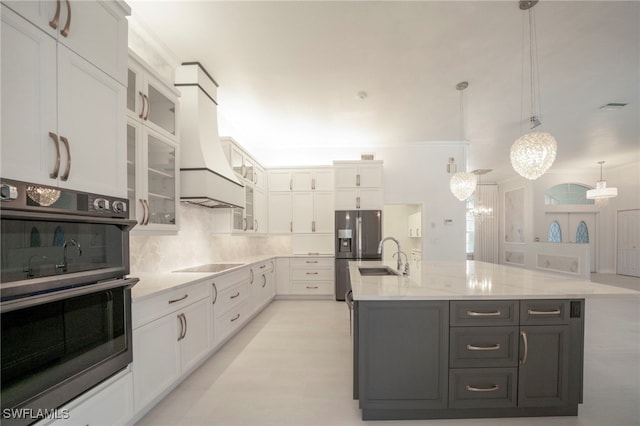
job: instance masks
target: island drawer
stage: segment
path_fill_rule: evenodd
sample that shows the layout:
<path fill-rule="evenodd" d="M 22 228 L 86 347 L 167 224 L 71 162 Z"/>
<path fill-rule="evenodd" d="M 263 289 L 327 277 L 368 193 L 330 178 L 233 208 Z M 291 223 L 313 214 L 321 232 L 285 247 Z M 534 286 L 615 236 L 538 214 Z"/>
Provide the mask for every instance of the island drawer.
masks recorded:
<path fill-rule="evenodd" d="M 450 346 L 449 355 L 451 368 L 484 367 L 518 367 L 518 326 L 508 327 L 454 327 L 450 329 Z"/>
<path fill-rule="evenodd" d="M 297 281 L 291 283 L 291 289 L 293 294 L 306 295 L 333 295 L 334 291 L 334 283 L 331 281 Z"/>
<path fill-rule="evenodd" d="M 543 299 L 539 300 L 522 300 L 520 304 L 520 323 L 523 325 L 561 325 L 568 324 L 571 313 L 571 301 L 566 299 L 560 300 L 548 300 Z M 578 318 L 581 314 L 581 307 L 578 307 Z"/>
<path fill-rule="evenodd" d="M 501 326 L 518 325 L 519 303 L 517 300 L 476 300 L 472 301 L 450 301 L 450 326 Z"/>
<path fill-rule="evenodd" d="M 470 369 L 455 369 L 449 371 L 449 408 L 482 408 L 515 407 L 517 400 L 517 368 Z"/>

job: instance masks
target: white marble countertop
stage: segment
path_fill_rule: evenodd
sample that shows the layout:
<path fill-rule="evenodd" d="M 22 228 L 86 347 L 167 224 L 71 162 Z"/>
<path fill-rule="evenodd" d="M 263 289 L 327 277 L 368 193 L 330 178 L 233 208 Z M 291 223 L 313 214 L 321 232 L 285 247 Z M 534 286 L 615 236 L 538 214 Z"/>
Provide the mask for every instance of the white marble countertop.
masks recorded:
<path fill-rule="evenodd" d="M 627 295 L 640 296 L 640 292 L 628 289 L 605 285 L 567 276 L 497 264 L 475 261 L 424 261 L 411 265 L 410 277 L 396 276 L 361 276 L 358 266 L 372 267 L 387 266 L 395 270 L 397 265 L 380 261 L 354 261 L 349 263 L 350 276 L 354 300 L 453 300 L 476 299 L 533 299 L 582 298 Z"/>
<path fill-rule="evenodd" d="M 211 264 L 237 264 L 239 265 L 220 272 L 178 272 L 150 273 L 146 272 L 142 273 L 133 271 L 128 275 L 131 277 L 136 277 L 140 280 L 132 289 L 132 300 L 136 302 L 161 293 L 209 279 L 258 263 L 273 259 L 286 258 L 324 257 L 333 258 L 333 255 L 320 254 L 321 255 L 311 254 L 293 254 L 289 255 L 264 255 L 248 257 L 245 258 L 211 262 Z M 179 270 L 200 265 L 186 265 L 178 269 Z"/>
<path fill-rule="evenodd" d="M 220 275 L 229 273 L 248 266 L 278 257 L 264 255 L 232 260 L 211 262 L 211 264 L 237 264 L 239 265 L 220 272 L 175 272 L 153 273 L 140 273 L 133 270 L 128 276 L 139 278 L 140 281 L 132 288 L 132 301 L 136 302 L 161 293 L 209 279 L 213 278 Z M 185 265 L 183 269 L 200 265 Z"/>

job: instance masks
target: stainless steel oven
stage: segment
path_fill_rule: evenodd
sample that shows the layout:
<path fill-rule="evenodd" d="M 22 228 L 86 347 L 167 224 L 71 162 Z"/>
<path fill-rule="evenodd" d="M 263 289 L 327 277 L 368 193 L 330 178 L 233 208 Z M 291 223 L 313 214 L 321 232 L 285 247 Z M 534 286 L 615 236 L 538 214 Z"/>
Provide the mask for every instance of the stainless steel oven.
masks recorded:
<path fill-rule="evenodd" d="M 29 424 L 37 421 L 39 415 L 49 413 L 126 367 L 132 360 L 131 335 L 131 287 L 139 280 L 129 277 L 129 232 L 136 222 L 128 219 L 128 201 L 124 199 L 80 192 L 59 188 L 2 179 L 0 185 L 1 250 L 0 254 L 1 374 L 1 423 L 15 425 Z"/>

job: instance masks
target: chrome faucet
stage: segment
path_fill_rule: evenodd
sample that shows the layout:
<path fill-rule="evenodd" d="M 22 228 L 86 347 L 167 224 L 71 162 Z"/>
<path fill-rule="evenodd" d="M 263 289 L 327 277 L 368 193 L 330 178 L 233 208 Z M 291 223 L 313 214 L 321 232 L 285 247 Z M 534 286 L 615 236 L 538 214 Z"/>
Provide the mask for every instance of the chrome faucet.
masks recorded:
<path fill-rule="evenodd" d="M 67 241 L 63 244 L 63 256 L 62 263 L 56 265 L 56 268 L 61 269 L 62 269 L 62 272 L 67 272 L 67 268 L 68 264 L 67 259 L 67 248 L 69 244 L 71 244 L 75 246 L 77 251 L 77 256 L 81 256 L 82 254 L 82 250 L 80 245 L 76 240 L 72 239 Z"/>
<path fill-rule="evenodd" d="M 396 243 L 397 247 L 397 251 L 396 254 L 398 253 L 402 253 L 400 248 L 400 244 L 398 240 L 396 238 L 392 237 L 386 237 L 379 242 L 377 253 L 381 255 L 382 255 L 383 247 L 383 243 L 388 240 L 391 240 Z M 402 263 L 400 255 L 398 255 L 397 264 L 397 270 L 400 271 L 402 267 Z"/>
<path fill-rule="evenodd" d="M 400 262 L 401 255 L 404 255 L 405 257 L 404 270 L 403 268 L 402 273 L 405 277 L 410 275 L 410 267 L 407 254 L 403 251 L 399 251 L 395 253 L 394 253 L 393 257 L 394 257 L 398 254 L 398 264 L 401 265 L 401 260 Z M 399 266 L 398 271 L 400 271 L 400 267 Z"/>
<path fill-rule="evenodd" d="M 35 259 L 45 260 L 48 258 L 45 256 L 33 255 L 29 257 L 28 264 L 28 266 L 23 267 L 23 272 L 27 272 L 27 278 L 33 278 L 34 276 L 34 272 L 32 262 Z"/>

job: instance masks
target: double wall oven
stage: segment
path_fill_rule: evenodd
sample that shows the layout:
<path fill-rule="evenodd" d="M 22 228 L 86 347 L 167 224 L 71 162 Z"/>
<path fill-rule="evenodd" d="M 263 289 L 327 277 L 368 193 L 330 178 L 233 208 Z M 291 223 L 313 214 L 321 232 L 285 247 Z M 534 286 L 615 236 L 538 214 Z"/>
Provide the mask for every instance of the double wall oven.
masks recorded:
<path fill-rule="evenodd" d="M 1 373 L 1 423 L 15 425 L 29 424 L 47 416 L 69 401 L 123 369 L 132 361 L 131 334 L 131 287 L 139 280 L 129 277 L 129 232 L 136 222 L 128 219 L 128 200 L 11 180 L 0 179 L 1 250 L 0 255 Z"/>

